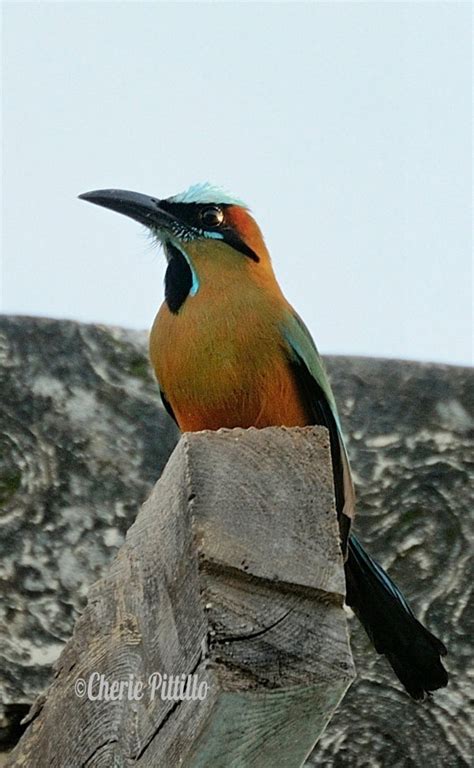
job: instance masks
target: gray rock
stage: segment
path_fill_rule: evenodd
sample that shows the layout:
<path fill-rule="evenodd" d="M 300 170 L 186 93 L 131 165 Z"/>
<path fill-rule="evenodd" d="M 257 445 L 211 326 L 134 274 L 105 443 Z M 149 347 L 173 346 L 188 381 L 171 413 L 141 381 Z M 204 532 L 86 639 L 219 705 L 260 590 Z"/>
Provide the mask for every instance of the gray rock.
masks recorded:
<path fill-rule="evenodd" d="M 97 579 L 123 540 L 145 497 L 161 472 L 178 437 L 173 423 L 160 405 L 157 388 L 145 355 L 146 334 L 58 320 L 0 317 L 1 392 L 0 429 L 0 698 L 2 709 L 0 720 L 5 742 L 16 739 L 16 725 L 39 691 L 51 680 L 52 666 L 72 630 L 76 618 L 84 607 L 88 586 Z"/>
<path fill-rule="evenodd" d="M 3 373 L 0 435 L 0 541 L 2 581 L 0 607 L 0 698 L 4 707 L 5 742 L 19 738 L 18 721 L 36 695 L 51 679 L 51 668 L 84 605 L 88 585 L 97 578 L 120 545 L 140 506 L 160 473 L 176 440 L 176 431 L 159 404 L 157 389 L 146 359 L 146 334 L 63 321 L 0 317 L 0 353 Z M 309 761 L 310 765 L 335 767 L 468 766 L 471 754 L 473 669 L 469 666 L 473 616 L 468 604 L 472 585 L 472 489 L 468 484 L 473 465 L 474 392 L 472 370 L 453 366 L 331 356 L 327 362 L 346 433 L 359 497 L 358 535 L 402 587 L 419 617 L 449 646 L 450 685 L 422 704 L 414 702 L 402 691 L 384 660 L 376 656 L 356 619 L 351 621 L 353 650 L 359 675 Z"/>
<path fill-rule="evenodd" d="M 329 358 L 328 363 L 345 430 L 358 493 L 357 535 L 402 588 L 416 614 L 448 647 L 447 665 L 451 683 L 423 703 L 414 702 L 402 691 L 385 660 L 374 654 L 366 635 L 355 618 L 351 621 L 351 643 L 358 675 L 308 763 L 334 768 L 408 768 L 412 767 L 451 768 L 472 765 L 474 726 L 472 644 L 474 626 L 471 596 L 474 573 L 472 554 L 474 501 L 473 494 L 474 380 L 472 368 L 391 360 Z"/>

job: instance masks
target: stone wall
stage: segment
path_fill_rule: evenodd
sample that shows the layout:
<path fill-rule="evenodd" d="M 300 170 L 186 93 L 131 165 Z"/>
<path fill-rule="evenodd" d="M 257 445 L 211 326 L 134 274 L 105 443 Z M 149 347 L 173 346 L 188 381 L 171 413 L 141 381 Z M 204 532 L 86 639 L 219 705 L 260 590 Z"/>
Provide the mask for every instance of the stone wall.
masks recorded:
<path fill-rule="evenodd" d="M 52 666 L 84 606 L 88 585 L 97 579 L 122 542 L 137 510 L 160 474 L 177 438 L 175 427 L 162 408 L 146 356 L 146 334 L 102 326 L 24 317 L 0 317 L 1 400 L 0 411 L 0 702 L 4 750 L 20 736 L 19 721 L 37 694 L 51 681 Z M 358 675 L 308 764 L 331 767 L 468 766 L 472 752 L 472 711 L 469 706 L 474 674 L 470 665 L 473 616 L 468 600 L 473 579 L 472 548 L 474 388 L 472 370 L 453 366 L 331 356 L 326 361 L 341 412 L 359 497 L 358 535 L 402 587 L 418 615 L 449 647 L 450 686 L 422 704 L 411 701 L 398 685 L 385 661 L 376 656 L 356 619 L 351 620 L 352 644 Z"/>

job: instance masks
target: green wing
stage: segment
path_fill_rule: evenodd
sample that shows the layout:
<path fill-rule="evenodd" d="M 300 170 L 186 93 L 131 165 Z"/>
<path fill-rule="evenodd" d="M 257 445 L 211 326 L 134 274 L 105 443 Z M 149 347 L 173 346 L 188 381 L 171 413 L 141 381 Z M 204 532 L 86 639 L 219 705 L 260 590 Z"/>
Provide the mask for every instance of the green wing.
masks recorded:
<path fill-rule="evenodd" d="M 339 431 L 342 432 L 340 425 L 339 417 L 335 400 L 331 388 L 328 377 L 321 358 L 309 331 L 303 321 L 295 311 L 287 316 L 286 321 L 282 329 L 283 334 L 291 349 L 294 359 L 304 363 L 308 371 L 320 387 L 331 410 Z"/>
<path fill-rule="evenodd" d="M 311 415 L 314 424 L 325 426 L 329 430 L 335 487 L 336 507 L 340 523 L 341 535 L 344 551 L 350 526 L 350 520 L 354 515 L 355 499 L 349 464 L 336 404 L 324 366 L 310 333 L 297 313 L 289 312 L 281 328 L 282 334 L 286 343 L 286 349 L 290 365 L 306 408 Z"/>

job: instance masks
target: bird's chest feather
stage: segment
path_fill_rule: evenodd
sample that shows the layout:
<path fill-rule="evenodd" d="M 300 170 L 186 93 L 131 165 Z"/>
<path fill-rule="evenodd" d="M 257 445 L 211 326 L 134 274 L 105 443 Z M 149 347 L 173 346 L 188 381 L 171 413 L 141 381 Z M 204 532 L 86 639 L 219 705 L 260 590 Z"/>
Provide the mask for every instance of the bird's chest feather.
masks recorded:
<path fill-rule="evenodd" d="M 161 308 L 154 323 L 150 339 L 150 355 L 160 386 L 171 406 L 181 429 L 186 431 L 241 426 L 302 425 L 309 422 L 301 406 L 288 363 L 284 343 L 279 332 L 281 308 L 260 294 L 247 296 L 216 291 L 212 297 L 197 295 L 188 299 L 177 314 L 171 313 L 165 303 Z"/>

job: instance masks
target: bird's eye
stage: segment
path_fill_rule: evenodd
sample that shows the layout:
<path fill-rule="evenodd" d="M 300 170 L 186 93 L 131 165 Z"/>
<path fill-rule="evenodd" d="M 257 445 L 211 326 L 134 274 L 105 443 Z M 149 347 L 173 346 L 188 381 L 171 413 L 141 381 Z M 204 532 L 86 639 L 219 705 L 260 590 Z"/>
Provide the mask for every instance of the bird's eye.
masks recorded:
<path fill-rule="evenodd" d="M 214 228 L 220 226 L 224 219 L 224 214 L 221 208 L 215 206 L 211 206 L 213 207 L 208 207 L 202 210 L 200 214 L 200 218 L 202 223 L 205 228 Z"/>

